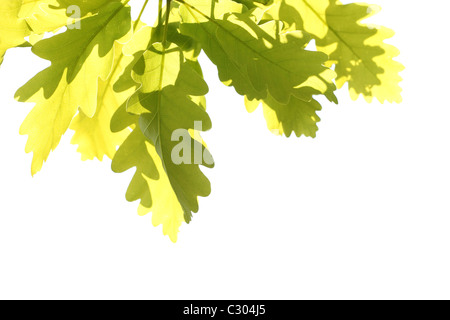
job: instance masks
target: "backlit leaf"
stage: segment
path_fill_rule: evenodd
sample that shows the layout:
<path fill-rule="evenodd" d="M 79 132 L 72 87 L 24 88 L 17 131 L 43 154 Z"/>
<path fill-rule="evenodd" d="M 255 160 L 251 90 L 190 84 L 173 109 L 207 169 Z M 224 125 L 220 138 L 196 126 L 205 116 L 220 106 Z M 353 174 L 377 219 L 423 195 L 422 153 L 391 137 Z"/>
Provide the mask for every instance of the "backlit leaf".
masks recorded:
<path fill-rule="evenodd" d="M 327 56 L 318 52 L 304 50 L 310 39 L 300 31 L 287 33 L 280 33 L 280 25 L 274 21 L 258 26 L 248 15 L 242 14 L 226 15 L 223 19 L 194 23 L 189 21 L 182 24 L 181 31 L 199 41 L 211 61 L 217 65 L 220 80 L 228 85 L 232 85 L 239 94 L 247 96 L 249 100 L 266 98 L 268 94 L 281 103 L 287 104 L 292 94 L 306 101 L 311 100 L 311 92 L 318 88 L 304 85 L 311 78 L 315 78 L 324 83 L 325 87 L 332 86 L 333 72 L 327 74 L 327 78 L 319 78 L 317 77 L 327 69 L 322 65 L 327 61 Z M 204 16 L 191 8 L 185 8 L 198 22 Z"/>
<path fill-rule="evenodd" d="M 206 95 L 209 89 L 204 79 L 200 62 L 207 56 L 217 68 L 219 79 L 244 97 L 246 109 L 251 113 L 261 106 L 269 130 L 277 135 L 315 137 L 318 129 L 321 96 L 331 102 L 338 103 L 334 91 L 347 83 L 353 100 L 362 95 L 368 100 L 401 102 L 400 72 L 404 67 L 395 60 L 399 50 L 385 42 L 394 32 L 383 27 L 365 24 L 364 20 L 378 12 L 378 7 L 360 3 L 343 4 L 337 0 L 173 0 L 159 1 L 156 23 L 144 23 L 150 1 L 141 1 L 142 6 L 135 22 L 131 18 L 131 8 L 140 2 L 128 0 L 6 0 L 0 2 L 0 64 L 7 49 L 18 47 L 30 47 L 33 54 L 50 62 L 50 66 L 39 73 L 16 92 L 16 100 L 36 104 L 20 127 L 20 133 L 28 136 L 26 152 L 33 152 L 32 175 L 39 171 L 68 128 L 75 130 L 72 143 L 78 146 L 82 160 L 112 158 L 112 171 L 119 173 L 134 169 L 134 174 L 126 193 L 127 201 L 139 201 L 138 214 L 143 215 L 151 213 L 153 226 L 162 226 L 163 233 L 175 243 L 181 225 L 190 221 L 199 208 L 199 198 L 210 195 L 212 185 L 201 169 L 214 167 L 214 161 L 200 133 L 211 129 L 212 122 L 206 111 Z"/>
<path fill-rule="evenodd" d="M 399 55 L 399 50 L 383 41 L 395 35 L 393 31 L 385 27 L 363 24 L 361 21 L 376 14 L 379 10 L 378 6 L 363 4 L 348 4 L 344 5 L 338 0 L 283 0 L 277 2 L 275 6 L 270 9 L 268 16 L 287 21 L 290 25 L 305 30 L 315 38 L 318 50 L 328 54 L 330 61 L 329 65 L 336 64 L 337 77 L 336 82 L 338 89 L 348 82 L 351 98 L 356 99 L 362 94 L 369 103 L 375 97 L 381 102 L 387 101 L 392 102 L 401 102 L 400 74 L 404 67 L 398 62 L 392 59 Z"/>
<path fill-rule="evenodd" d="M 66 131 L 79 108 L 87 117 L 93 117 L 97 109 L 98 89 L 98 77 L 106 81 L 111 72 L 114 58 L 114 43 L 127 35 L 131 24 L 129 7 L 124 7 L 118 3 L 113 3 L 99 14 L 83 20 L 83 29 L 72 29 L 39 42 L 33 47 L 33 52 L 40 57 L 52 61 L 51 66 L 38 74 L 25 85 L 16 92 L 16 100 L 23 102 L 35 102 L 36 105 L 22 125 L 20 132 L 29 136 L 26 151 L 33 152 L 32 174 L 38 173 L 51 151 L 56 148 L 62 136 Z"/>
<path fill-rule="evenodd" d="M 124 104 L 130 95 L 134 92 L 134 87 L 121 92 L 114 91 L 113 86 L 121 74 L 123 70 L 133 58 L 122 54 L 122 45 L 115 43 L 115 61 L 113 66 L 113 70 L 106 80 L 99 79 L 97 105 L 97 109 L 95 114 L 91 119 L 80 110 L 78 115 L 73 120 L 70 127 L 75 133 L 71 143 L 79 145 L 78 150 L 82 155 L 83 160 L 92 159 L 96 158 L 102 160 L 105 155 L 111 159 L 113 158 L 118 146 L 120 146 L 129 133 L 126 129 L 119 132 L 111 132 L 110 127 L 112 117 L 122 104 Z"/>
<path fill-rule="evenodd" d="M 18 15 L 21 8 L 21 0 L 4 0 L 0 2 L 0 65 L 3 61 L 3 58 L 6 51 L 11 48 L 18 46 L 25 42 L 25 37 L 31 33 L 30 32 L 25 20 L 19 17 Z"/>

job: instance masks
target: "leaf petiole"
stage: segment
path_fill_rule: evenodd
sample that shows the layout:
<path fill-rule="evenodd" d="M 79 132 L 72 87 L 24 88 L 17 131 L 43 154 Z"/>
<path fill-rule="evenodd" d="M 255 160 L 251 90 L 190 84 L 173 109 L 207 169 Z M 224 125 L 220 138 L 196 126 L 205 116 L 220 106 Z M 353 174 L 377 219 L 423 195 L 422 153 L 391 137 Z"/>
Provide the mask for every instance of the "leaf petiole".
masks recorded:
<path fill-rule="evenodd" d="M 146 8 L 149 1 L 150 0 L 146 0 L 145 3 L 144 3 L 142 8 L 137 19 L 134 24 L 133 29 L 134 30 L 136 29 L 138 25 L 141 20 L 143 14 Z"/>

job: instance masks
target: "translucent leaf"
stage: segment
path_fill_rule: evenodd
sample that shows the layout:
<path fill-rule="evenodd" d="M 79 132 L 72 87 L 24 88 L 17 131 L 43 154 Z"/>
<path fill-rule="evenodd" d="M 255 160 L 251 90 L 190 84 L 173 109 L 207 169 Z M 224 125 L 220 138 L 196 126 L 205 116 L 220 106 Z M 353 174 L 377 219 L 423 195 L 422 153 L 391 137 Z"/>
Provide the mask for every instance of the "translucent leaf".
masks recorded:
<path fill-rule="evenodd" d="M 25 37 L 30 34 L 28 27 L 25 20 L 18 17 L 18 14 L 21 8 L 21 0 L 1 0 L 0 5 L 0 65 L 3 61 L 3 58 L 6 51 L 11 48 L 18 46 L 25 42 Z"/>
<path fill-rule="evenodd" d="M 246 100 L 246 104 L 248 112 L 253 112 L 261 103 L 262 105 L 265 119 L 266 119 L 268 129 L 274 134 L 279 135 L 284 135 L 288 138 L 293 132 L 298 138 L 302 135 L 314 138 L 318 129 L 317 124 L 320 120 L 320 119 L 316 112 L 322 110 L 321 106 L 317 101 L 313 99 L 307 102 L 293 97 L 287 105 L 279 103 L 276 100 L 269 96 L 264 101 L 250 101 Z"/>
<path fill-rule="evenodd" d="M 62 8 L 58 7 L 58 0 L 22 0 L 22 6 L 18 16 L 26 21 L 35 34 L 41 34 L 48 32 L 55 31 L 68 24 L 67 8 Z"/>
<path fill-rule="evenodd" d="M 207 22 L 209 21 L 207 17 L 220 20 L 225 16 L 231 13 L 241 13 L 247 10 L 247 8 L 241 4 L 231 0 L 197 0 L 194 2 L 188 0 L 189 4 L 194 5 L 197 10 L 204 14 L 196 14 L 190 10 L 189 11 L 185 5 L 180 6 L 180 13 L 182 21 L 190 23 L 203 22 Z"/>
<path fill-rule="evenodd" d="M 114 91 L 113 86 L 125 68 L 133 58 L 122 54 L 122 45 L 116 42 L 115 47 L 115 60 L 112 71 L 107 80 L 99 79 L 98 91 L 97 108 L 95 115 L 91 118 L 87 117 L 81 110 L 71 123 L 70 129 L 76 131 L 71 142 L 78 145 L 78 150 L 82 155 L 82 160 L 91 160 L 95 158 L 102 160 L 105 155 L 112 159 L 119 145 L 121 145 L 130 132 L 126 129 L 119 132 L 111 132 L 110 125 L 112 117 L 122 104 L 124 104 L 128 98 L 135 90 L 133 87 L 121 92 Z"/>
<path fill-rule="evenodd" d="M 111 3 L 97 15 L 84 19 L 82 29 L 72 29 L 65 32 L 39 42 L 33 47 L 33 52 L 40 57 L 52 61 L 51 66 L 38 74 L 25 85 L 16 92 L 16 100 L 23 102 L 35 102 L 36 106 L 27 117 L 21 127 L 20 133 L 29 135 L 26 150 L 28 152 L 33 152 L 32 174 L 38 173 L 51 150 L 56 148 L 62 136 L 67 129 L 78 108 L 88 117 L 93 117 L 97 108 L 97 95 L 98 79 L 107 80 L 112 70 L 114 55 L 113 47 L 115 42 L 127 35 L 131 25 L 130 8 L 118 3 Z"/>
<path fill-rule="evenodd" d="M 373 15 L 379 11 L 379 7 L 365 4 L 349 4 L 343 5 L 340 1 L 332 0 L 281 0 L 268 13 L 269 18 L 277 18 L 285 21 L 296 29 L 302 29 L 314 36 L 318 50 L 328 54 L 330 58 L 329 65 L 336 64 L 337 77 L 336 81 L 338 88 L 348 83 L 352 99 L 356 99 L 362 94 L 369 103 L 375 97 L 381 102 L 387 101 L 392 102 L 401 102 L 400 78 L 399 73 L 405 68 L 398 62 L 393 60 L 400 52 L 394 47 L 383 42 L 394 35 L 393 31 L 384 27 L 363 24 L 361 21 Z"/>
<path fill-rule="evenodd" d="M 137 78 L 142 82 L 142 88 L 147 87 L 146 82 L 155 79 L 153 73 L 159 74 L 158 78 L 158 85 L 154 86 L 151 92 L 144 93 L 140 90 L 135 94 L 141 107 L 132 106 L 132 110 L 143 110 L 139 120 L 139 126 L 119 149 L 113 161 L 113 171 L 122 172 L 136 166 L 136 173 L 127 191 L 127 199 L 132 202 L 140 199 L 139 214 L 145 214 L 153 211 L 153 221 L 154 225 L 162 224 L 164 233 L 169 235 L 172 241 L 176 241 L 178 229 L 183 221 L 189 222 L 191 218 L 191 213 L 198 211 L 198 196 L 206 196 L 210 194 L 211 189 L 209 181 L 200 170 L 199 165 L 213 166 L 212 157 L 204 145 L 189 133 L 190 129 L 195 129 L 195 121 L 201 122 L 202 130 L 207 130 L 211 128 L 211 121 L 205 111 L 203 97 L 209 89 L 201 76 L 197 62 L 185 60 L 179 67 L 177 76 L 172 84 L 163 85 L 165 75 L 170 79 L 174 74 L 174 70 L 165 68 L 164 64 L 160 64 L 158 69 L 151 72 L 144 73 Z M 182 151 L 190 154 L 186 161 L 179 163 L 174 161 L 173 152 L 181 142 L 173 139 L 173 133 L 178 130 L 183 130 L 188 133 L 182 142 L 188 146 Z M 170 54 L 178 48 L 172 44 L 166 50 L 162 50 L 162 44 L 157 43 L 144 55 L 150 66 L 156 60 L 165 62 L 165 60 L 154 56 L 158 55 Z M 183 58 L 181 51 L 178 47 L 179 57 Z"/>
<path fill-rule="evenodd" d="M 140 88 L 141 93 L 148 93 L 161 90 L 168 85 L 174 85 L 177 79 L 180 69 L 182 63 L 181 58 L 182 53 L 180 48 L 174 44 L 169 47 L 166 50 L 161 43 L 154 43 L 143 55 L 143 57 L 145 66 L 143 74 L 135 74 L 133 79 L 137 82 L 142 84 Z"/>
<path fill-rule="evenodd" d="M 138 211 L 140 215 L 145 215 L 152 211 L 152 221 L 154 226 L 162 225 L 164 235 L 168 235 L 173 242 L 177 241 L 179 228 L 184 221 L 184 212 L 171 186 L 169 179 L 165 173 L 163 165 L 156 151 L 154 146 L 143 134 L 140 128 L 136 128 L 130 135 L 117 151 L 112 163 L 112 170 L 117 173 L 122 173 L 136 166 L 136 172 L 127 190 L 126 199 L 131 202 L 141 200 Z"/>
<path fill-rule="evenodd" d="M 186 215 L 190 216 L 191 212 L 198 212 L 197 196 L 208 196 L 211 190 L 209 182 L 199 168 L 199 163 L 212 168 L 212 157 L 202 144 L 191 137 L 184 137 L 183 143 L 187 143 L 190 149 L 187 161 L 182 163 L 174 163 L 173 152 L 179 143 L 173 140 L 173 134 L 175 130 L 186 130 L 193 129 L 196 122 L 201 123 L 202 130 L 209 130 L 211 126 L 211 121 L 204 108 L 193 100 L 191 96 L 203 96 L 208 92 L 208 88 L 201 76 L 192 67 L 193 62 L 185 61 L 181 66 L 178 76 L 174 85 L 170 85 L 150 93 L 138 92 L 139 102 L 147 112 L 142 114 L 139 121 L 141 129 L 146 137 L 150 140 L 155 147 L 173 188 Z M 205 159 L 211 160 L 206 164 Z M 144 83 L 147 78 L 143 77 Z"/>
<path fill-rule="evenodd" d="M 53 31 L 72 23 L 88 15 L 98 13 L 100 9 L 112 2 L 120 2 L 120 0 L 45 0 L 22 0 L 22 6 L 18 16 L 27 21 L 28 24 L 34 32 L 40 34 Z"/>

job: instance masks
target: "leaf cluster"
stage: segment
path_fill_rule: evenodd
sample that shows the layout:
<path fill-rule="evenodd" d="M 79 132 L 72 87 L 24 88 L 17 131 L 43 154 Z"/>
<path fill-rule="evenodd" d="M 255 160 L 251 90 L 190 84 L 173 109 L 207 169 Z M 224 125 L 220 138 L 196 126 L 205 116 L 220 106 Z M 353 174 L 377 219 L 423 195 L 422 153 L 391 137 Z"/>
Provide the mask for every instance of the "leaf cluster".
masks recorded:
<path fill-rule="evenodd" d="M 30 47 L 33 54 L 52 63 L 17 90 L 16 101 L 34 103 L 34 107 L 21 126 L 20 133 L 28 136 L 26 152 L 33 152 L 32 174 L 39 172 L 50 154 L 59 144 L 62 136 L 70 129 L 75 132 L 71 143 L 76 144 L 83 160 L 111 158 L 113 172 L 121 173 L 134 168 L 135 172 L 126 194 L 127 201 L 139 201 L 139 215 L 151 213 L 154 226 L 162 225 L 163 233 L 176 242 L 179 228 L 183 222 L 189 223 L 199 208 L 198 199 L 209 195 L 212 187 L 200 167 L 214 167 L 212 157 L 199 132 L 211 129 L 212 125 L 206 110 L 206 96 L 208 90 L 198 58 L 202 50 L 216 66 L 220 81 L 244 97 L 245 105 L 249 113 L 262 107 L 269 130 L 278 135 L 315 137 L 320 119 L 317 113 L 322 108 L 316 97 L 322 95 L 331 102 L 338 103 L 334 91 L 347 83 L 352 99 L 362 96 L 369 102 L 374 98 L 382 102 L 401 102 L 399 73 L 404 67 L 394 59 L 399 53 L 397 49 L 383 41 L 393 36 L 393 32 L 385 27 L 363 24 L 363 20 L 378 12 L 380 7 L 360 3 L 343 4 L 337 0 L 178 0 L 159 1 L 158 20 L 151 26 L 141 21 L 149 1 L 145 1 L 139 17 L 134 22 L 131 15 L 132 0 L 9 0 L 0 2 L 0 64 L 8 48 Z M 179 141 L 173 138 L 174 132 L 181 129 L 189 134 L 181 136 L 190 149 L 177 150 Z M 175 150 L 186 160 L 180 163 L 173 160 Z"/>

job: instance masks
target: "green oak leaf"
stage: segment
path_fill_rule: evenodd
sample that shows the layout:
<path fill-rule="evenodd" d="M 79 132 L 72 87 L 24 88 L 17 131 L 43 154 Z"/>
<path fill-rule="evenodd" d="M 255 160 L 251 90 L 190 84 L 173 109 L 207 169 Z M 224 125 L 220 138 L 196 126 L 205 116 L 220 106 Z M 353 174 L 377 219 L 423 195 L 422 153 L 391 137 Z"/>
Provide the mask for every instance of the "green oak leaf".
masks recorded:
<path fill-rule="evenodd" d="M 2 64 L 4 55 L 8 49 L 18 46 L 24 43 L 27 36 L 31 34 L 27 24 L 25 20 L 19 17 L 19 13 L 21 8 L 21 0 L 5 0 L 0 2 L 0 65 Z"/>
<path fill-rule="evenodd" d="M 113 87 L 114 84 L 122 73 L 125 68 L 133 58 L 125 55 L 121 52 L 123 47 L 120 43 L 115 43 L 115 57 L 112 71 L 106 80 L 99 79 L 97 101 L 97 109 L 93 117 L 87 117 L 81 109 L 78 114 L 73 120 L 70 127 L 75 133 L 70 143 L 78 145 L 78 151 L 82 156 L 82 160 L 91 160 L 95 158 L 102 160 L 105 155 L 111 159 L 114 157 L 117 147 L 121 145 L 128 135 L 129 131 L 124 129 L 114 133 L 110 128 L 111 121 L 113 116 L 120 107 L 126 102 L 128 98 L 136 89 L 132 87 L 120 92 L 116 92 Z"/>
<path fill-rule="evenodd" d="M 271 97 L 269 95 L 267 98 L 261 101 L 248 101 L 246 98 L 246 106 L 248 111 L 251 112 L 255 111 L 258 106 L 262 104 L 264 116 L 266 120 L 268 129 L 273 133 L 277 135 L 284 135 L 289 138 L 293 132 L 294 132 L 297 137 L 304 135 L 308 137 L 316 137 L 316 133 L 318 129 L 317 124 L 320 120 L 319 116 L 317 114 L 322 108 L 319 102 L 314 99 L 307 102 L 297 98 L 293 97 L 287 105 L 280 103 Z"/>
<path fill-rule="evenodd" d="M 137 127 L 129 138 L 119 149 L 113 161 L 113 171 L 120 173 L 136 166 L 136 173 L 127 191 L 127 200 L 132 201 L 140 199 L 139 214 L 153 213 L 153 224 L 163 224 L 164 234 L 168 234 L 174 242 L 177 237 L 178 229 L 183 221 L 190 222 L 192 212 L 198 212 L 198 196 L 208 196 L 211 191 L 210 183 L 200 169 L 198 165 L 213 166 L 212 156 L 203 144 L 197 132 L 193 132 L 196 120 L 202 124 L 202 130 L 210 130 L 211 121 L 205 110 L 204 95 L 208 92 L 208 88 L 202 77 L 198 62 L 185 60 L 181 49 L 172 43 L 166 48 L 160 43 L 155 43 L 143 54 L 145 66 L 144 73 L 133 76 L 142 86 L 134 95 L 137 99 L 130 99 L 128 109 L 140 114 Z M 184 129 L 183 143 L 188 143 L 190 155 L 186 162 L 174 163 L 173 153 L 180 141 L 172 139 L 174 131 Z M 165 64 L 172 62 L 172 58 L 179 61 L 167 69 Z M 199 150 L 201 155 L 200 162 L 197 157 Z M 115 128 L 121 128 L 120 124 L 115 123 Z M 182 157 L 186 157 L 184 148 Z M 178 65 L 178 71 L 173 67 Z M 130 155 L 133 151 L 137 154 Z M 122 128 L 128 124 L 122 124 Z"/>
<path fill-rule="evenodd" d="M 87 117 L 93 117 L 97 109 L 98 94 L 97 96 L 98 79 L 107 80 L 112 70 L 114 59 L 114 43 L 127 36 L 131 26 L 130 13 L 130 7 L 124 7 L 121 3 L 112 3 L 98 14 L 84 20 L 82 29 L 73 29 L 38 42 L 33 48 L 33 52 L 40 57 L 51 61 L 51 66 L 38 74 L 25 85 L 16 92 L 16 100 L 23 102 L 35 102 L 36 106 L 27 117 L 22 125 L 20 133 L 28 135 L 26 152 L 33 152 L 32 175 L 40 171 L 50 152 L 56 148 L 62 136 L 68 128 L 79 107 Z"/>
<path fill-rule="evenodd" d="M 199 164 L 211 167 L 213 166 L 212 157 L 204 146 L 196 138 L 189 136 L 184 136 L 184 143 L 188 142 L 191 147 L 191 156 L 187 163 L 175 164 L 171 156 L 179 142 L 172 140 L 174 130 L 185 129 L 186 131 L 194 129 L 195 122 L 200 122 L 204 131 L 211 129 L 211 121 L 204 108 L 191 99 L 190 96 L 201 96 L 206 94 L 208 90 L 205 82 L 201 87 L 201 82 L 197 79 L 195 92 L 192 85 L 186 86 L 195 74 L 201 79 L 199 75 L 190 67 L 188 62 L 181 67 L 179 78 L 174 86 L 170 85 L 159 91 L 148 94 L 140 94 L 141 105 L 151 112 L 142 114 L 139 122 L 141 129 L 149 140 L 153 142 L 160 157 L 175 193 L 185 213 L 189 217 L 192 212 L 198 212 L 198 196 L 207 197 L 211 191 L 210 183 L 199 168 Z M 201 159 L 196 159 L 196 150 L 200 150 Z M 177 106 L 176 110 L 173 106 Z"/>
<path fill-rule="evenodd" d="M 244 95 L 250 100 L 256 99 L 260 100 L 266 98 L 268 94 L 281 103 L 287 104 L 292 95 L 309 102 L 312 97 L 312 93 L 318 90 L 317 83 L 320 87 L 331 88 L 331 92 L 335 89 L 332 83 L 334 72 L 323 73 L 328 69 L 322 65 L 327 61 L 327 56 L 321 53 L 305 50 L 310 38 L 300 31 L 287 33 L 280 33 L 280 24 L 274 20 L 259 26 L 248 14 L 229 14 L 220 19 L 201 21 L 205 19 L 206 14 L 202 14 L 186 5 L 184 16 L 192 15 L 191 19 L 186 18 L 185 22 L 181 24 L 181 32 L 201 43 L 203 49 L 211 60 L 218 68 L 220 80 L 228 85 L 232 85 L 240 95 Z M 316 81 L 309 81 L 312 77 Z"/>
<path fill-rule="evenodd" d="M 24 19 L 35 33 L 40 34 L 47 32 L 52 32 L 57 30 L 64 26 L 69 25 L 78 20 L 88 16 L 99 13 L 101 9 L 106 8 L 111 2 L 124 2 L 126 1 L 114 0 L 38 0 L 21 0 L 22 5 L 18 16 Z"/>
<path fill-rule="evenodd" d="M 369 103 L 375 97 L 381 102 L 387 101 L 392 102 L 401 102 L 401 89 L 399 85 L 401 78 L 398 73 L 405 68 L 398 62 L 393 60 L 400 52 L 392 45 L 387 44 L 383 41 L 395 35 L 393 31 L 387 28 L 379 26 L 362 24 L 361 21 L 375 15 L 379 10 L 378 6 L 356 3 L 343 5 L 340 1 L 334 0 L 279 0 L 267 13 L 266 19 L 274 18 L 286 21 L 292 28 L 304 30 L 312 35 L 316 41 L 317 49 L 329 55 L 329 60 L 328 66 L 336 65 L 335 70 L 337 74 L 336 84 L 339 89 L 346 83 L 348 83 L 352 99 L 357 99 L 361 94 Z"/>
<path fill-rule="evenodd" d="M 128 108 L 133 113 L 141 114 L 139 122 L 144 134 L 154 145 L 160 157 L 173 188 L 187 217 L 193 212 L 198 212 L 197 196 L 207 196 L 210 192 L 210 184 L 199 168 L 199 164 L 204 164 L 211 167 L 213 165 L 211 156 L 198 140 L 191 137 L 184 137 L 192 148 L 190 163 L 175 164 L 172 158 L 172 152 L 179 142 L 171 140 L 174 130 L 183 129 L 187 131 L 194 128 L 195 122 L 200 122 L 203 130 L 209 130 L 211 126 L 211 121 L 203 106 L 190 97 L 203 97 L 208 91 L 208 87 L 202 76 L 197 63 L 184 59 L 181 49 L 174 44 L 170 44 L 167 48 L 161 43 L 156 43 L 144 54 L 146 70 L 151 71 L 134 77 L 136 81 L 142 84 L 140 88 L 129 101 Z M 173 68 L 173 63 L 170 68 L 166 68 L 166 62 L 171 64 L 171 59 L 176 59 L 184 61 L 180 64 L 176 63 L 179 67 L 178 73 Z M 194 158 L 196 149 L 200 149 L 201 155 L 200 163 Z M 158 81 L 156 86 L 147 85 L 156 80 Z M 162 61 L 163 63 L 154 65 L 154 61 Z M 203 159 L 209 159 L 211 163 L 204 163 Z M 166 56 L 167 60 L 161 58 Z"/>
<path fill-rule="evenodd" d="M 401 102 L 399 73 L 404 67 L 395 60 L 399 50 L 383 41 L 393 35 L 393 30 L 366 24 L 362 22 L 379 11 L 379 7 L 358 3 L 343 4 L 337 0 L 173 0 L 159 1 L 155 24 L 143 23 L 150 0 L 141 1 L 142 7 L 134 22 L 131 18 L 131 7 L 139 2 L 128 0 L 6 0 L 0 2 L 0 65 L 6 50 L 17 47 L 31 47 L 31 53 L 50 62 L 50 66 L 41 71 L 17 91 L 15 96 L 18 101 L 36 104 L 20 127 L 20 133 L 28 136 L 26 151 L 34 153 L 30 172 L 37 173 L 68 129 L 75 131 L 71 143 L 77 146 L 82 160 L 110 158 L 112 171 L 119 173 L 134 169 L 134 174 L 126 192 L 126 199 L 131 202 L 139 201 L 138 215 L 152 214 L 153 226 L 162 226 L 162 231 L 175 243 L 182 223 L 190 223 L 193 214 L 199 211 L 199 198 L 210 195 L 212 185 L 201 169 L 214 167 L 214 161 L 200 133 L 211 129 L 212 122 L 206 110 L 206 95 L 210 89 L 204 79 L 200 62 L 208 57 L 217 68 L 219 79 L 244 97 L 246 109 L 251 113 L 261 106 L 269 130 L 278 135 L 315 137 L 318 129 L 321 96 L 337 104 L 335 90 L 347 83 L 353 100 L 362 95 L 369 103 L 374 97 L 380 101 Z"/>

